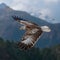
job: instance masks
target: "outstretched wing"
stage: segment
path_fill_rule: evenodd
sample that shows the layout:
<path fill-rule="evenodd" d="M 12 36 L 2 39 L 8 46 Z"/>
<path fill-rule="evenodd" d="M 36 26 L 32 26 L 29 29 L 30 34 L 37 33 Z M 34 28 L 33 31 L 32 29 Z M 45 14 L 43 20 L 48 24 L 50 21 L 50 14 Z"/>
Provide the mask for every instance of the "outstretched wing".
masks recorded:
<path fill-rule="evenodd" d="M 30 21 L 26 20 L 22 18 L 20 18 L 17 16 L 12 16 L 12 17 L 14 20 L 19 22 L 20 24 L 25 25 L 34 25 L 38 26 L 38 25 Z"/>
<path fill-rule="evenodd" d="M 25 33 L 23 37 L 22 38 L 21 42 L 18 43 L 18 45 L 21 49 L 26 50 L 34 46 L 35 44 L 38 40 L 38 39 L 42 33 L 42 31 L 40 27 L 36 24 L 28 21 L 26 21 L 17 17 L 12 17 L 17 21 L 21 23 L 19 24 L 23 24 L 25 27 L 26 32 Z M 23 28 L 23 27 L 22 26 L 22 28 Z"/>
<path fill-rule="evenodd" d="M 33 47 L 38 40 L 38 39 L 42 33 L 42 30 L 40 29 L 34 29 L 30 31 L 27 31 L 23 37 L 21 43 L 20 41 L 18 45 L 21 49 L 26 50 Z"/>

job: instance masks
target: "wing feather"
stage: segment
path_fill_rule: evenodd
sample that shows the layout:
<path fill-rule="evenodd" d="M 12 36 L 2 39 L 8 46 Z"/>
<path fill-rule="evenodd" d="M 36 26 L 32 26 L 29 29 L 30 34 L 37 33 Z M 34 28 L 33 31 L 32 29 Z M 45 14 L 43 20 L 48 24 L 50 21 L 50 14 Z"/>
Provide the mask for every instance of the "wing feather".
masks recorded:
<path fill-rule="evenodd" d="M 23 40 L 19 43 L 19 47 L 24 50 L 28 49 L 33 47 L 38 40 L 38 39 L 42 33 L 42 30 L 39 28 L 37 32 L 33 34 L 33 33 L 30 33 L 26 32 L 22 39 Z M 31 32 L 31 30 L 29 31 Z"/>
<path fill-rule="evenodd" d="M 20 18 L 17 16 L 12 16 L 12 17 L 14 20 L 19 22 L 20 24 L 25 25 L 32 25 L 39 26 L 37 24 L 33 23 L 30 21 L 24 19 L 20 17 Z"/>
<path fill-rule="evenodd" d="M 38 39 L 42 33 L 42 31 L 40 27 L 36 24 L 28 21 L 26 21 L 23 19 L 19 18 L 15 16 L 16 17 L 13 17 L 15 20 L 19 22 L 19 23 L 24 25 L 25 26 L 21 27 L 21 29 L 25 29 L 26 31 L 23 37 L 22 38 L 21 42 L 18 43 L 19 48 L 24 49 L 22 50 L 26 50 L 33 47 L 38 40 Z"/>

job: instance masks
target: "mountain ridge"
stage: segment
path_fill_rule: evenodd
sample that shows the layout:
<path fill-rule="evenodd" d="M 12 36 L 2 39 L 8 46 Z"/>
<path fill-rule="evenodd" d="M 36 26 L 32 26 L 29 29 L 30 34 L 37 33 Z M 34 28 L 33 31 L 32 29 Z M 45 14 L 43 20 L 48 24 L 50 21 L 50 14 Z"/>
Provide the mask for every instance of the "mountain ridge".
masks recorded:
<path fill-rule="evenodd" d="M 0 8 L 0 37 L 4 37 L 2 38 L 9 40 L 18 41 L 16 42 L 20 41 L 24 33 L 24 31 L 20 31 L 19 29 L 21 25 L 20 25 L 18 22 L 14 21 L 15 20 L 11 17 L 16 15 L 17 16 L 25 19 L 33 22 L 39 25 L 39 26 L 46 25 L 50 27 L 52 31 L 49 33 L 43 33 L 43 36 L 41 37 L 36 45 L 36 46 L 41 47 L 48 47 L 52 45 L 59 44 L 60 44 L 59 41 L 60 43 L 59 38 L 60 40 L 59 34 L 60 36 L 60 25 L 59 27 L 60 23 L 56 24 L 57 23 L 53 24 L 38 18 L 30 15 L 29 13 L 22 11 L 18 11 L 14 10 L 9 7 L 9 8 L 2 9 L 2 11 Z"/>

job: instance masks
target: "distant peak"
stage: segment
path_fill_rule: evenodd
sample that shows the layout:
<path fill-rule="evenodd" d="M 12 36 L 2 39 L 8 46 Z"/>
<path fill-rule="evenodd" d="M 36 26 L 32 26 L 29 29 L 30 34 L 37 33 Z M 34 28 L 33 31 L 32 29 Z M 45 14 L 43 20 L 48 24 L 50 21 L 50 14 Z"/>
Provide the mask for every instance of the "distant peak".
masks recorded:
<path fill-rule="evenodd" d="M 0 6 L 0 8 L 4 8 L 8 7 L 5 3 L 1 3 Z"/>
<path fill-rule="evenodd" d="M 1 5 L 5 6 L 6 4 L 5 3 L 1 3 L 0 5 Z"/>

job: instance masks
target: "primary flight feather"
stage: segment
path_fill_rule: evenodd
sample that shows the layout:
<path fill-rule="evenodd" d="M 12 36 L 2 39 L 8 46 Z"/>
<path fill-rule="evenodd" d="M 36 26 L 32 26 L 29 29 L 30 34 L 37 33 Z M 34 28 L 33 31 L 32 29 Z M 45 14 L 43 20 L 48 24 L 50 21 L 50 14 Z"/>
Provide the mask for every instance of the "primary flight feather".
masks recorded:
<path fill-rule="evenodd" d="M 47 26 L 39 26 L 36 24 L 23 19 L 15 16 L 12 16 L 14 20 L 18 21 L 19 23 L 23 25 L 23 26 L 20 27 L 20 30 L 26 30 L 26 31 L 23 37 L 22 38 L 21 42 L 18 43 L 18 45 L 21 49 L 26 50 L 34 46 L 35 44 L 38 40 L 38 38 L 40 38 L 43 32 L 50 32 L 51 31 L 49 27 Z"/>

